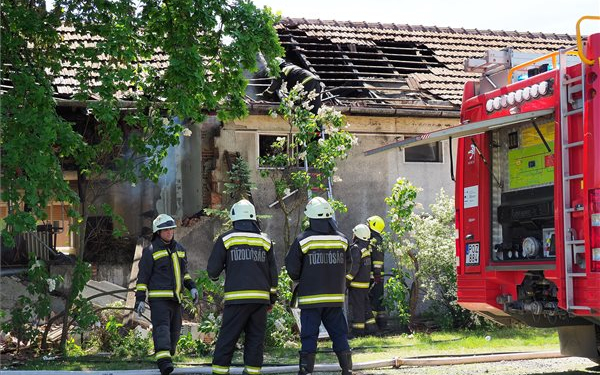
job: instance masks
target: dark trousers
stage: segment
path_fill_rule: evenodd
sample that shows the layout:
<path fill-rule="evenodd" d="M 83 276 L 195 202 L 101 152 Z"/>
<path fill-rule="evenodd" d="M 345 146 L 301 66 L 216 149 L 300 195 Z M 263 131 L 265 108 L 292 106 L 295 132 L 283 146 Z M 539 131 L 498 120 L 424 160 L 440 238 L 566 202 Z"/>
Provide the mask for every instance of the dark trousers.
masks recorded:
<path fill-rule="evenodd" d="M 245 332 L 244 353 L 244 362 L 245 366 L 258 367 L 262 367 L 267 318 L 267 304 L 232 304 L 225 306 L 223 314 L 222 324 L 216 345 L 213 358 L 213 365 L 225 367 L 229 367 L 231 363 L 237 341 L 242 332 Z"/>
<path fill-rule="evenodd" d="M 348 333 L 348 328 L 346 319 L 343 313 L 342 307 L 322 307 L 320 308 L 305 308 L 301 309 L 301 351 L 308 353 L 315 353 L 317 349 L 317 343 L 319 331 L 319 327 L 322 321 L 332 341 L 334 353 L 350 350 L 347 337 Z"/>
<path fill-rule="evenodd" d="M 364 330 L 367 322 L 374 323 L 373 315 L 369 298 L 369 289 L 355 288 L 350 287 L 348 290 L 350 318 L 351 327 L 357 331 Z"/>
<path fill-rule="evenodd" d="M 370 302 L 372 310 L 376 312 L 385 311 L 385 308 L 383 304 L 384 290 L 384 286 L 383 282 L 373 284 L 369 293 Z"/>
<path fill-rule="evenodd" d="M 153 327 L 153 339 L 156 357 L 157 360 L 164 359 L 168 359 L 175 354 L 177 343 L 180 337 L 182 322 L 182 306 L 175 300 L 151 299 L 149 302 L 151 310 L 151 320 Z"/>

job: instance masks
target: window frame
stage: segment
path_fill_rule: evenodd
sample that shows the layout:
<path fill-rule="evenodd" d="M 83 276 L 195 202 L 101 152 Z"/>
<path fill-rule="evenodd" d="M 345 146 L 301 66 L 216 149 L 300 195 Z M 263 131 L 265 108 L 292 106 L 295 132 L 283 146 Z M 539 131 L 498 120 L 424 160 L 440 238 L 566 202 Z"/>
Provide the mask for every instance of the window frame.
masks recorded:
<path fill-rule="evenodd" d="M 434 141 L 437 146 L 438 153 L 439 157 L 439 160 L 430 161 L 424 160 L 412 161 L 414 160 L 407 160 L 406 155 L 407 157 L 406 152 L 408 148 L 408 147 L 403 149 L 403 162 L 406 164 L 443 164 L 444 162 L 444 151 L 443 145 L 445 141 L 443 140 L 439 140 L 441 141 Z M 409 148 L 413 148 L 425 146 L 429 146 L 431 144 L 425 144 L 423 145 L 414 146 Z"/>
<path fill-rule="evenodd" d="M 289 144 L 289 134 L 285 134 L 278 132 L 257 132 L 256 139 L 256 144 L 257 166 L 257 170 L 278 169 L 282 169 L 281 167 L 267 166 L 261 166 L 259 160 L 263 156 L 261 153 L 261 136 L 278 137 L 285 137 Z"/>

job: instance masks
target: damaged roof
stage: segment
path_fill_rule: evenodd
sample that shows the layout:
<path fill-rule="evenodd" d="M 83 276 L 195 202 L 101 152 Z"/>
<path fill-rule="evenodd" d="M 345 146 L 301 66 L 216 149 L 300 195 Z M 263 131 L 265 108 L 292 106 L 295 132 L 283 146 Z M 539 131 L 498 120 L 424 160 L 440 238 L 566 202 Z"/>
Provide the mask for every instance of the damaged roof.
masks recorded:
<path fill-rule="evenodd" d="M 564 34 L 551 34 L 509 31 L 499 31 L 415 25 L 331 21 L 284 18 L 276 27 L 281 42 L 286 52 L 286 60 L 309 70 L 320 77 L 325 85 L 323 98 L 326 105 L 371 108 L 459 110 L 464 82 L 481 77 L 479 73 L 464 72 L 464 60 L 470 58 L 483 58 L 487 50 L 498 50 L 510 47 L 517 51 L 527 53 L 544 54 L 577 44 L 575 36 Z M 258 78 L 251 80 L 251 86 L 259 91 L 269 83 Z"/>
<path fill-rule="evenodd" d="M 544 54 L 577 44 L 575 36 L 564 34 L 551 34 L 509 31 L 498 31 L 415 25 L 283 18 L 276 26 L 281 43 L 286 52 L 286 60 L 309 70 L 320 77 L 325 86 L 323 97 L 324 104 L 363 113 L 373 110 L 380 115 L 390 116 L 415 113 L 425 110 L 429 113 L 436 110 L 439 116 L 456 117 L 461 104 L 463 85 L 467 80 L 478 79 L 481 74 L 464 72 L 463 61 L 468 58 L 482 58 L 487 50 L 498 50 L 509 47 L 521 52 Z M 54 76 L 53 83 L 57 100 L 71 99 L 78 89 L 79 84 L 76 78 L 76 68 L 64 61 L 61 72 Z M 264 112 L 277 103 L 256 102 L 256 94 L 264 90 L 270 83 L 270 78 L 253 76 L 247 89 L 247 98 L 252 112 Z M 93 48 L 100 38 L 94 36 L 77 34 L 73 28 L 64 26 L 59 29 L 64 41 L 72 48 L 81 45 Z M 168 56 L 158 52 L 142 62 L 158 73 L 163 72 L 168 65 Z M 99 66 L 90 66 L 90 85 L 99 85 Z M 121 100 L 133 95 L 131 91 L 118 93 Z M 2 82 L 2 92 L 12 86 L 10 82 Z M 99 63 L 107 59 L 101 57 Z"/>

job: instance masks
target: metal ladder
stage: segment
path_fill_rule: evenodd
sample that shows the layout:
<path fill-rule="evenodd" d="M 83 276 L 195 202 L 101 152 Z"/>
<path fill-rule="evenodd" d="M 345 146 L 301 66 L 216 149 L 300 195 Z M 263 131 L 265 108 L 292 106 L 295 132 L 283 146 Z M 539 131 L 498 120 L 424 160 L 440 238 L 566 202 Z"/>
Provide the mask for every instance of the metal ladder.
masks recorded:
<path fill-rule="evenodd" d="M 562 181 L 563 207 L 564 258 L 565 264 L 565 287 L 566 307 L 568 311 L 581 310 L 591 310 L 590 307 L 575 305 L 574 300 L 574 279 L 587 276 L 585 272 L 573 272 L 574 256 L 585 251 L 585 239 L 575 239 L 571 226 L 571 214 L 582 211 L 583 207 L 571 207 L 571 184 L 576 181 L 583 182 L 583 174 L 570 174 L 570 150 L 583 146 L 583 140 L 569 143 L 569 128 L 572 116 L 581 114 L 585 120 L 584 107 L 584 99 L 585 90 L 583 89 L 586 63 L 581 62 L 581 76 L 571 78 L 567 76 L 567 54 L 568 50 L 562 49 L 559 53 L 560 112 L 561 128 Z M 569 103 L 574 107 L 577 103 L 571 103 L 572 94 L 581 92 L 581 107 L 569 109 Z"/>

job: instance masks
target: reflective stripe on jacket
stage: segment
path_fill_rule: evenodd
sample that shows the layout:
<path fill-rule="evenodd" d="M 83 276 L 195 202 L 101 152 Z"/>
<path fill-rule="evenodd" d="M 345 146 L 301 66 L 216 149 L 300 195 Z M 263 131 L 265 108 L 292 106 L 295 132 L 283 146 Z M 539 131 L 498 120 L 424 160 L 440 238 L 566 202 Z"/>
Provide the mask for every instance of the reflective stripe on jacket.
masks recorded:
<path fill-rule="evenodd" d="M 350 250 L 352 257 L 352 267 L 350 271 L 346 276 L 346 279 L 350 281 L 350 287 L 361 289 L 368 289 L 369 287 L 371 270 L 371 253 L 369 245 L 369 241 L 365 241 L 357 238 L 350 248 Z"/>
<path fill-rule="evenodd" d="M 371 236 L 369 245 L 371 254 L 372 264 L 372 271 L 374 275 L 382 275 L 384 271 L 384 254 L 382 250 L 381 245 L 383 240 L 381 235 L 377 232 L 371 231 Z"/>
<path fill-rule="evenodd" d="M 236 230 L 230 230 L 218 238 L 215 243 L 207 264 L 208 275 L 214 280 L 218 278 L 222 271 L 226 269 L 224 304 L 260 303 L 270 304 L 271 295 L 277 292 L 278 277 L 272 242 L 265 233 Z"/>
<path fill-rule="evenodd" d="M 345 275 L 350 270 L 351 262 L 351 255 L 348 249 L 348 240 L 341 232 L 333 232 L 328 234 L 322 233 L 309 229 L 298 236 L 292 244 L 285 261 L 286 268 L 292 280 L 299 281 L 298 290 L 298 304 L 299 308 L 334 307 L 340 307 L 344 304 L 345 284 Z"/>
<path fill-rule="evenodd" d="M 143 250 L 142 257 L 139 264 L 139 269 L 138 278 L 136 286 L 136 300 L 141 301 L 145 301 L 146 297 L 150 299 L 156 298 L 169 299 L 174 299 L 181 303 L 183 287 L 190 289 L 197 288 L 187 269 L 187 258 L 185 249 L 178 243 L 173 240 L 173 244 L 165 244 L 158 236 L 151 244 Z"/>

